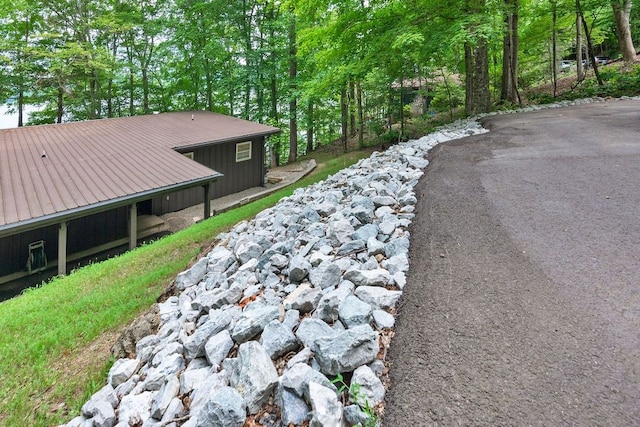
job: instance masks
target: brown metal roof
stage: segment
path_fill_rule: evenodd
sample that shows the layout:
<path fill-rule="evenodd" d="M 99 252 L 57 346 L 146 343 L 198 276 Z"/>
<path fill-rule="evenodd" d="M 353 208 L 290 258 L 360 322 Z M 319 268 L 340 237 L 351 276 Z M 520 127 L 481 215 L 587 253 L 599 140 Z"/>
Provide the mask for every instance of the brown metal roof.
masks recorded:
<path fill-rule="evenodd" d="M 22 228 L 33 223 L 57 219 L 65 214 L 82 216 L 91 210 L 102 210 L 116 203 L 123 204 L 152 197 L 158 192 L 168 192 L 212 181 L 222 175 L 180 154 L 176 150 L 185 151 L 198 146 L 249 139 L 278 133 L 279 129 L 211 112 L 196 111 L 138 116 L 0 130 L 0 235 L 7 234 L 9 229 Z"/>

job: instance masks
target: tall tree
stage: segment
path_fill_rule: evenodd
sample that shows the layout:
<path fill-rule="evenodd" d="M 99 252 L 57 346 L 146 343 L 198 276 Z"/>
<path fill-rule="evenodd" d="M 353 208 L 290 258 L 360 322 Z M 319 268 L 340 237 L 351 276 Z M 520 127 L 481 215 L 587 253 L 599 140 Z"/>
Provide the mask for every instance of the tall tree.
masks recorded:
<path fill-rule="evenodd" d="M 489 46 L 487 26 L 483 16 L 486 6 L 485 0 L 468 0 L 466 6 L 466 11 L 471 17 L 468 28 L 468 32 L 466 40 L 464 44 L 465 60 L 465 109 L 468 115 L 472 115 L 490 111 L 491 99 L 489 87 Z"/>
<path fill-rule="evenodd" d="M 630 19 L 632 4 L 632 0 L 611 0 L 616 26 L 616 32 L 620 51 L 625 62 L 631 62 L 635 61 L 636 53 L 631 33 L 630 23 Z"/>
<path fill-rule="evenodd" d="M 291 12 L 289 32 L 289 72 L 290 86 L 289 115 L 289 162 L 295 162 L 297 158 L 298 147 L 298 133 L 297 110 L 297 69 L 298 65 L 297 54 L 297 45 L 296 18 L 294 13 Z"/>
<path fill-rule="evenodd" d="M 518 0 L 505 0 L 504 27 L 502 73 L 502 77 L 501 100 L 520 104 L 520 99 L 518 89 L 518 14 L 519 4 Z"/>

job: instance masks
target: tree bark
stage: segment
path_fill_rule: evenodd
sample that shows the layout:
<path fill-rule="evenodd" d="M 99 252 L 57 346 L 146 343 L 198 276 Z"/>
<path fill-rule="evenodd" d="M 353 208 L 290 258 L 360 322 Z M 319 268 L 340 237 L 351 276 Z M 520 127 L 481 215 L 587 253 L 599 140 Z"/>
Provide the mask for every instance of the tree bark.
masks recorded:
<path fill-rule="evenodd" d="M 465 96 L 465 110 L 468 115 L 473 115 L 490 111 L 491 101 L 489 88 L 488 45 L 487 40 L 480 37 L 474 45 L 469 42 L 465 43 L 465 63 L 466 67 Z"/>
<path fill-rule="evenodd" d="M 583 27 L 587 42 L 588 56 L 591 62 L 598 85 L 601 86 L 604 84 L 600 75 L 597 62 L 595 60 L 593 45 L 590 32 L 582 10 L 580 0 L 576 0 L 577 10 L 578 10 Z"/>
<path fill-rule="evenodd" d="M 582 31 L 582 27 L 580 18 L 580 14 L 576 5 L 576 73 L 577 81 L 580 82 L 584 80 L 585 76 L 583 60 L 583 54 Z"/>
<path fill-rule="evenodd" d="M 315 128 L 314 105 L 313 101 L 309 98 L 307 109 L 307 131 L 306 135 L 307 139 L 307 154 L 312 152 L 314 149 L 314 138 Z"/>
<path fill-rule="evenodd" d="M 552 72 L 553 92 L 553 96 L 556 97 L 557 95 L 557 0 L 551 0 L 552 12 Z"/>
<path fill-rule="evenodd" d="M 56 123 L 62 123 L 63 113 L 63 97 L 64 93 L 63 92 L 63 88 L 60 86 L 58 86 L 57 97 L 57 106 Z"/>
<path fill-rule="evenodd" d="M 519 95 L 517 90 L 518 56 L 518 0 L 505 0 L 506 12 L 504 19 L 505 31 L 503 42 L 503 62 L 502 77 L 501 100 L 520 104 Z"/>
<path fill-rule="evenodd" d="M 349 83 L 349 105 L 350 127 L 350 136 L 352 137 L 356 136 L 357 131 L 356 130 L 356 111 L 355 88 L 355 84 L 352 79 Z"/>
<path fill-rule="evenodd" d="M 296 32 L 296 23 L 295 16 L 292 13 L 289 31 L 289 65 L 290 99 L 289 107 L 290 121 L 289 155 L 288 162 L 295 162 L 297 159 L 298 130 L 297 127 L 297 96 L 296 92 L 297 88 L 296 82 L 297 74 L 297 55 Z"/>
<path fill-rule="evenodd" d="M 359 80 L 356 87 L 357 95 L 357 104 L 359 125 L 358 132 L 358 145 L 361 149 L 364 144 L 364 118 L 363 105 L 362 88 Z"/>
<path fill-rule="evenodd" d="M 616 24 L 616 32 L 620 51 L 625 62 L 631 62 L 635 61 L 636 53 L 631 33 L 630 24 L 630 16 L 632 4 L 632 0 L 612 0 L 611 4 L 613 9 L 614 16 Z"/>
<path fill-rule="evenodd" d="M 340 101 L 341 105 L 341 138 L 343 145 L 344 152 L 347 152 L 348 146 L 347 144 L 348 140 L 348 115 L 347 94 L 346 85 L 343 85 L 341 89 Z"/>

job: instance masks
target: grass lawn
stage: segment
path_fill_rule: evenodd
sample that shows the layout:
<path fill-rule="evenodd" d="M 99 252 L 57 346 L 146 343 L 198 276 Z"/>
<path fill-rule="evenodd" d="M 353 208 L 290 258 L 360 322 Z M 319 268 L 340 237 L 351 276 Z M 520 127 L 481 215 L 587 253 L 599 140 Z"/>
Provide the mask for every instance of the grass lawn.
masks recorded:
<path fill-rule="evenodd" d="M 124 327 L 153 304 L 176 276 L 211 246 L 218 234 L 229 229 L 239 221 L 249 219 L 299 188 L 319 181 L 369 155 L 370 151 L 355 151 L 337 156 L 332 153 L 313 153 L 319 167 L 306 178 L 267 197 L 204 221 L 154 242 L 103 262 L 84 267 L 67 276 L 57 278 L 0 305 L 0 426 L 50 426 L 66 422 L 78 415 L 81 405 L 96 391 L 106 383 L 106 376 L 112 362 L 109 355 L 110 349 Z"/>

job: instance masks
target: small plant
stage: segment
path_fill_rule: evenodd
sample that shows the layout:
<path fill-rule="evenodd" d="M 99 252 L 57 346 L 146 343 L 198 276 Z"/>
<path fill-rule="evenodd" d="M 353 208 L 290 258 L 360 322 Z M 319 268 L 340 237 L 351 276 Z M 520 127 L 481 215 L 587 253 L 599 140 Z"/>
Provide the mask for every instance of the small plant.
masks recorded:
<path fill-rule="evenodd" d="M 369 404 L 368 400 L 361 391 L 360 384 L 354 383 L 348 385 L 341 373 L 338 373 L 336 377 L 330 382 L 338 387 L 337 395 L 343 400 L 343 404 L 348 401 L 357 404 L 366 415 L 367 419 L 362 427 L 377 427 L 377 416 L 373 408 Z"/>

